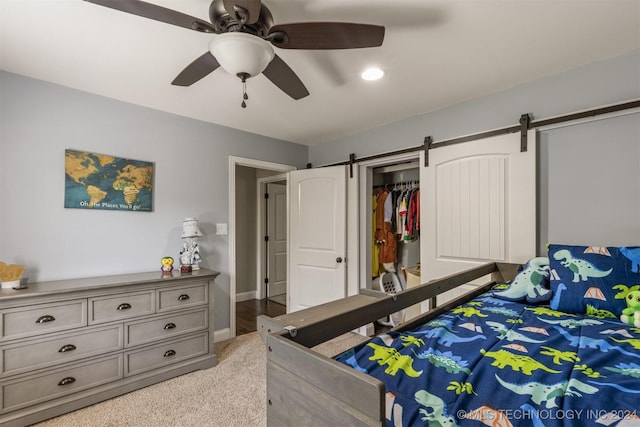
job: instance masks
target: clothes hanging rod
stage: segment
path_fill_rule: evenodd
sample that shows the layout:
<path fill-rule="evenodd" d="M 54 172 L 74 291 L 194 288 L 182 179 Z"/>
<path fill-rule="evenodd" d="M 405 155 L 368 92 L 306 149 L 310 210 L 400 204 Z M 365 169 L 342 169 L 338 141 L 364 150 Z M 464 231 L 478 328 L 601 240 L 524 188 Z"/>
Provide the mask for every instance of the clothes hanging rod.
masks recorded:
<path fill-rule="evenodd" d="M 390 183 L 373 185 L 373 189 L 380 188 L 385 188 L 401 186 L 412 186 L 419 187 L 419 180 L 411 180 L 407 181 L 398 182 Z"/>
<path fill-rule="evenodd" d="M 419 159 L 415 159 L 411 160 L 401 160 L 395 161 L 391 164 L 387 164 L 382 166 L 373 166 L 373 172 L 377 174 L 387 174 L 391 173 L 402 172 L 413 169 L 417 169 L 419 166 Z"/>
<path fill-rule="evenodd" d="M 360 158 L 355 158 L 355 154 L 350 154 L 350 160 L 324 165 L 323 167 L 343 165 L 351 165 L 355 163 L 372 160 L 424 150 L 452 145 L 505 134 L 514 133 L 522 130 L 522 124 L 518 124 L 489 131 L 481 132 L 469 135 L 436 142 L 432 142 L 431 137 L 426 137 L 423 145 L 368 156 Z M 532 129 L 565 122 L 573 121 L 636 108 L 640 108 L 640 99 L 617 104 L 559 116 L 545 119 L 534 120 L 529 122 L 527 128 Z"/>

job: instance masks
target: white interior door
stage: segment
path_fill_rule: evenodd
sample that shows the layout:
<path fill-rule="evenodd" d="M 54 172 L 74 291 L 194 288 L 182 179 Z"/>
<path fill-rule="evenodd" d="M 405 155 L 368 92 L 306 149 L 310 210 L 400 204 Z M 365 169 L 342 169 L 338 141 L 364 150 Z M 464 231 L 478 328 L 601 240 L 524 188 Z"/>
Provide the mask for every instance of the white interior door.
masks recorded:
<path fill-rule="evenodd" d="M 267 294 L 268 298 L 286 294 L 287 270 L 287 203 L 286 184 L 276 183 L 267 183 L 267 220 L 268 254 L 267 277 L 268 281 Z"/>
<path fill-rule="evenodd" d="M 491 261 L 517 262 L 523 263 L 536 255 L 536 138 L 535 130 L 528 133 L 528 148 L 526 152 L 520 152 L 520 133 L 510 134 L 429 150 L 429 166 L 421 169 L 421 245 L 422 283 Z M 438 300 L 438 304 L 465 291 L 453 291 Z"/>
<path fill-rule="evenodd" d="M 346 166 L 335 166 L 330 167 L 289 172 L 289 255 L 288 298 L 287 311 L 292 312 L 341 298 L 346 297 Z"/>

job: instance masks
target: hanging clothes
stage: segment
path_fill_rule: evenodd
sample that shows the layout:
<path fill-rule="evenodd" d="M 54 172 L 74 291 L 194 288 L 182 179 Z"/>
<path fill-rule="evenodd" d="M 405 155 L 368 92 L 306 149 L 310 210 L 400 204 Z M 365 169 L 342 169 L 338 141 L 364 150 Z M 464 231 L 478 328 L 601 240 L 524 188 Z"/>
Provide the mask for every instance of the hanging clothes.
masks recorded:
<path fill-rule="evenodd" d="M 397 252 L 397 241 L 394 234 L 391 230 L 391 218 L 393 214 L 393 209 L 389 191 L 383 189 L 378 192 L 376 207 L 376 223 L 375 237 L 379 252 L 379 262 L 382 264 L 390 263 L 392 264 L 396 262 Z"/>
<path fill-rule="evenodd" d="M 402 195 L 402 191 L 395 186 L 391 191 L 391 197 L 392 211 L 391 222 L 392 232 L 398 234 L 397 230 L 398 230 L 399 219 L 398 210 L 398 198 Z"/>
<path fill-rule="evenodd" d="M 406 233 L 404 236 L 404 241 L 413 241 L 417 239 L 419 235 L 419 227 L 418 223 L 419 219 L 419 190 L 412 190 L 409 199 L 406 222 Z"/>
<path fill-rule="evenodd" d="M 408 210 L 406 196 L 408 191 L 404 190 L 399 197 L 397 205 L 398 225 L 397 230 L 396 228 L 396 233 L 398 240 L 404 240 L 405 231 L 406 217 Z"/>
<path fill-rule="evenodd" d="M 377 277 L 385 272 L 396 272 L 396 264 L 398 260 L 398 242 L 410 242 L 415 241 L 419 238 L 420 230 L 420 205 L 419 201 L 420 195 L 419 188 L 414 187 L 414 183 L 393 184 L 393 189 L 389 190 L 386 185 L 375 192 L 372 198 L 372 229 L 373 233 L 372 250 L 372 277 Z M 403 186 L 398 189 L 398 185 Z"/>
<path fill-rule="evenodd" d="M 417 192 L 416 203 L 416 218 L 415 222 L 416 226 L 416 230 L 418 237 L 420 234 L 420 191 L 418 188 Z"/>
<path fill-rule="evenodd" d="M 377 214 L 377 202 L 378 198 L 375 193 L 372 198 L 372 215 L 373 213 L 372 222 L 372 235 L 371 233 L 372 241 L 372 277 L 376 277 L 380 275 L 379 247 L 376 241 L 376 232 L 377 220 L 376 222 Z"/>

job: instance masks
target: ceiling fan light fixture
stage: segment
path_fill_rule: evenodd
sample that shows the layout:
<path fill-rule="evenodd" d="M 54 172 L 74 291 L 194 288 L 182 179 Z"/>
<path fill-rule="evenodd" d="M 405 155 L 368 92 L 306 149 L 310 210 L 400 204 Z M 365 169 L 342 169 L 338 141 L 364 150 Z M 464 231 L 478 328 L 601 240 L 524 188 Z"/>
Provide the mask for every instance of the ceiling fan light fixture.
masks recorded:
<path fill-rule="evenodd" d="M 261 73 L 274 58 L 275 53 L 270 43 L 254 35 L 240 32 L 231 32 L 217 35 L 209 42 L 209 50 L 216 59 L 222 68 L 232 75 L 248 74 L 251 78 Z"/>
<path fill-rule="evenodd" d="M 378 80 L 384 76 L 384 71 L 381 69 L 377 67 L 371 67 L 363 71 L 361 75 L 361 78 L 368 81 L 373 81 Z"/>

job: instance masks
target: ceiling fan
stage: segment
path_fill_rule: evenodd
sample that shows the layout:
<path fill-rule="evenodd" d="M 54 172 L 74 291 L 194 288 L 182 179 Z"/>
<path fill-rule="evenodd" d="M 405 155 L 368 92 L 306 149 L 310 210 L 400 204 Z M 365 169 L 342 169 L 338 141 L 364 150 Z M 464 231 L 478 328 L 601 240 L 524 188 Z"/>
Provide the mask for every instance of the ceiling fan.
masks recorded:
<path fill-rule="evenodd" d="M 242 79 L 244 90 L 242 106 L 246 108 L 246 79 L 262 73 L 281 90 L 296 100 L 308 96 L 309 92 L 294 71 L 275 53 L 273 46 L 285 49 L 346 49 L 382 46 L 385 30 L 383 26 L 353 23 L 331 22 L 306 22 L 275 25 L 271 12 L 260 0 L 212 0 L 209 10 L 210 23 L 201 19 L 153 4 L 137 0 L 84 0 L 92 3 L 151 19 L 201 32 L 217 34 L 210 42 L 208 51 L 196 59 L 177 75 L 172 84 L 180 86 L 190 86 L 220 67 Z"/>

